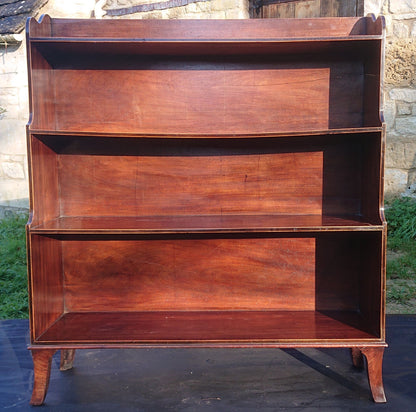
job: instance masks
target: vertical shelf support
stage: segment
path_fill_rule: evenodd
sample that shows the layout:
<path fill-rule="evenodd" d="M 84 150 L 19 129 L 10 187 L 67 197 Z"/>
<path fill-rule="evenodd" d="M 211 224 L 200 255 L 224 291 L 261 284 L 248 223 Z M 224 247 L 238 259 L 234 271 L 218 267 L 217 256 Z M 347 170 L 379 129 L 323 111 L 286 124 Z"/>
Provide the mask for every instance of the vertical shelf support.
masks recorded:
<path fill-rule="evenodd" d="M 52 359 L 53 356 L 56 351 L 55 349 L 31 349 L 32 356 L 34 365 L 34 383 L 32 395 L 30 402 L 31 405 L 38 406 L 43 404 L 48 388 L 49 383 Z"/>
<path fill-rule="evenodd" d="M 360 347 L 361 353 L 365 356 L 367 363 L 367 370 L 369 383 L 373 398 L 375 403 L 385 403 L 386 401 L 383 384 L 382 377 L 382 364 L 384 351 L 385 347 Z"/>

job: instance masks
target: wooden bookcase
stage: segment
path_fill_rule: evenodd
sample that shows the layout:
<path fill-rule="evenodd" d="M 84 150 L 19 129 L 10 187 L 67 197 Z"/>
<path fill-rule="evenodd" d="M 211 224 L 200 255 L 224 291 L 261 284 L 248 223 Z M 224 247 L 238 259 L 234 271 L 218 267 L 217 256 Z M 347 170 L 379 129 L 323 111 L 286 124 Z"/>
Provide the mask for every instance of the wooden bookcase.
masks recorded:
<path fill-rule="evenodd" d="M 29 157 L 31 212 L 27 228 L 30 304 L 31 341 L 35 378 L 31 404 L 42 404 L 47 390 L 52 354 L 61 349 L 62 369 L 71 368 L 75 348 L 182 346 L 186 347 L 350 347 L 354 364 L 361 368 L 365 357 L 370 385 L 375 402 L 385 402 L 381 373 L 385 338 L 385 259 L 386 225 L 383 213 L 383 165 L 385 133 L 380 108 L 380 87 L 384 40 L 383 18 L 344 18 L 207 21 L 64 20 L 45 16 L 38 22 L 32 18 L 26 23 L 30 98 L 30 120 L 27 128 Z"/>

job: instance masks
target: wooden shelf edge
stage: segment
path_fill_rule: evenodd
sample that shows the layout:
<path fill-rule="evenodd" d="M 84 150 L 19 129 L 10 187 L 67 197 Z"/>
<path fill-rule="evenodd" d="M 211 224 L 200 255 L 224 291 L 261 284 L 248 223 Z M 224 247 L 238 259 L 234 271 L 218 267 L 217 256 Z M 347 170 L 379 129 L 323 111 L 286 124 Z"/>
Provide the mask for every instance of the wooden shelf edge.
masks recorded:
<path fill-rule="evenodd" d="M 325 341 L 315 340 L 300 342 L 295 340 L 267 342 L 239 341 L 220 342 L 216 341 L 212 341 L 180 343 L 133 343 L 117 342 L 97 343 L 73 342 L 69 343 L 67 342 L 39 343 L 36 341 L 27 346 L 28 350 L 37 349 L 104 349 L 108 348 L 115 349 L 123 349 L 127 348 L 136 349 L 181 348 L 275 348 L 333 348 L 370 347 L 388 347 L 388 344 L 384 341 L 379 340 L 376 338 L 365 340 L 350 340 L 346 339 L 341 341 Z"/>
<path fill-rule="evenodd" d="M 138 133 L 132 133 L 126 132 L 117 133 L 93 131 L 78 131 L 52 130 L 40 129 L 28 127 L 28 133 L 35 135 L 69 136 L 80 137 L 106 137 L 113 138 L 118 137 L 123 138 L 162 138 L 166 139 L 170 138 L 174 139 L 179 138 L 259 138 L 291 137 L 310 136 L 346 134 L 354 134 L 380 132 L 383 132 L 383 125 L 377 126 L 353 128 L 338 129 L 316 130 L 288 132 L 261 133 L 253 134 L 193 134 L 186 133 L 180 134 L 176 133 L 166 134 Z"/>
<path fill-rule="evenodd" d="M 335 36 L 303 37 L 295 38 L 291 37 L 263 38 L 249 38 L 227 39 L 209 39 L 211 38 L 193 40 L 184 38 L 172 39 L 146 38 L 116 38 L 96 37 L 92 38 L 74 37 L 29 37 L 30 42 L 34 44 L 39 43 L 70 43 L 83 44 L 112 43 L 123 43 L 121 44 L 131 43 L 139 45 L 144 44 L 162 45 L 195 44 L 234 45 L 259 44 L 303 43 L 322 42 L 337 42 L 375 40 L 382 40 L 384 36 L 375 34 L 364 34 L 366 35 Z"/>
<path fill-rule="evenodd" d="M 378 224 L 362 221 L 362 218 L 355 216 L 325 217 L 318 216 L 300 215 L 288 216 L 284 215 L 268 216 L 256 215 L 252 216 L 238 215 L 223 216 L 219 215 L 206 215 L 202 216 L 168 216 L 139 218 L 133 217 L 122 218 L 118 217 L 62 217 L 37 225 L 29 225 L 29 234 L 54 235 L 142 235 L 225 234 L 286 233 L 291 234 L 295 233 L 373 231 L 383 231 L 384 227 L 382 223 Z M 322 220 L 317 225 L 313 220 Z M 299 223 L 303 218 L 304 224 Z"/>
<path fill-rule="evenodd" d="M 109 230 L 105 229 L 97 230 L 93 229 L 89 230 L 73 229 L 63 230 L 41 229 L 38 228 L 30 229 L 30 234 L 47 235 L 158 235 L 181 234 L 232 234 L 277 233 L 303 233 L 326 232 L 350 232 L 355 231 L 359 232 L 382 231 L 383 227 L 380 225 L 375 226 L 333 227 L 328 227 L 322 228 L 318 227 L 302 228 L 277 228 L 265 229 L 261 228 L 255 229 L 213 229 L 209 230 L 203 229 L 181 229 L 167 230 L 163 229 L 157 230 L 139 230 L 135 229 Z"/>
<path fill-rule="evenodd" d="M 266 345 L 273 346 L 286 345 L 291 346 L 306 345 L 343 345 L 348 346 L 361 344 L 365 342 L 380 345 L 385 341 L 368 330 L 365 320 L 359 313 L 346 311 L 327 311 L 237 310 L 196 310 L 192 311 L 96 312 L 68 312 L 63 315 L 35 339 L 34 345 L 108 345 L 126 344 L 137 345 L 183 345 L 187 346 L 192 344 L 233 346 L 238 345 Z M 113 325 L 117 323 L 118 337 L 112 335 Z M 312 329 L 308 329 L 312 323 Z"/>

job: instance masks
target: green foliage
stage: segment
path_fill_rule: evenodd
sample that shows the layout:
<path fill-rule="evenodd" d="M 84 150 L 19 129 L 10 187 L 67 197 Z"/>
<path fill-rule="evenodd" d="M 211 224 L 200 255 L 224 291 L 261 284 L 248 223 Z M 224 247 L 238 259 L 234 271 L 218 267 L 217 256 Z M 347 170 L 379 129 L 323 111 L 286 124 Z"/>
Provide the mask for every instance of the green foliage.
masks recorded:
<path fill-rule="evenodd" d="M 409 198 L 402 197 L 394 200 L 386 207 L 386 217 L 388 224 L 388 248 L 390 252 L 387 262 L 387 277 L 388 281 L 387 294 L 387 302 L 408 305 L 416 300 L 416 200 Z"/>
<path fill-rule="evenodd" d="M 387 290 L 387 302 L 394 302 L 404 304 L 408 303 L 411 300 L 416 299 L 416 284 L 413 282 L 411 282 L 400 280 L 393 282 L 389 282 Z"/>
<path fill-rule="evenodd" d="M 25 232 L 25 224 L 28 217 L 19 217 L 17 216 L 0 220 L 0 319 L 19 318 L 28 318 L 27 285 L 26 255 Z"/>
<path fill-rule="evenodd" d="M 411 198 L 403 197 L 394 199 L 386 208 L 386 218 L 388 223 L 389 237 L 393 239 L 407 240 L 412 239 L 416 239 L 416 200 Z"/>

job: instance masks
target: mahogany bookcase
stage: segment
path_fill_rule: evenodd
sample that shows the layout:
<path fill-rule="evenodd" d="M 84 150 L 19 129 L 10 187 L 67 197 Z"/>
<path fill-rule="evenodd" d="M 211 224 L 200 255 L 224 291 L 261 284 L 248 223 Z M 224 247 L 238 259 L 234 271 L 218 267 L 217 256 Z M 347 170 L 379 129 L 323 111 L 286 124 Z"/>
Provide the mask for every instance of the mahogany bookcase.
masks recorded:
<path fill-rule="evenodd" d="M 42 404 L 46 395 L 53 353 L 61 349 L 61 369 L 71 368 L 75 349 L 127 347 L 250 347 L 269 348 L 350 347 L 355 367 L 366 365 L 374 401 L 385 402 L 382 380 L 382 360 L 385 344 L 385 264 L 386 225 L 383 213 L 383 164 L 385 135 L 380 102 L 385 22 L 381 17 L 207 21 L 179 20 L 79 20 L 53 19 L 46 15 L 39 20 L 29 19 L 27 25 L 30 119 L 27 129 L 29 158 L 31 211 L 27 229 L 30 304 L 31 350 L 34 362 L 34 386 L 31 404 Z"/>

